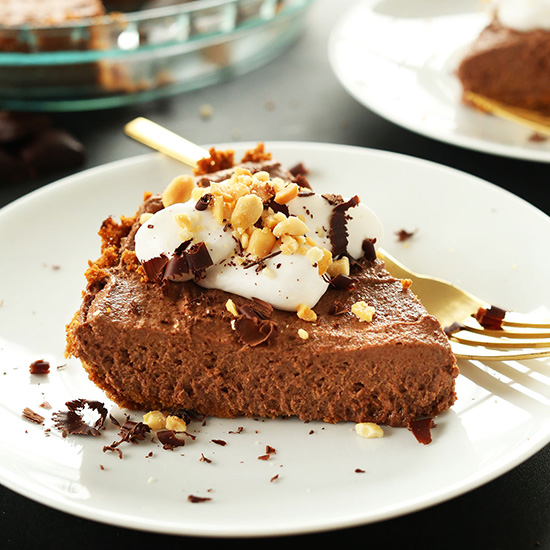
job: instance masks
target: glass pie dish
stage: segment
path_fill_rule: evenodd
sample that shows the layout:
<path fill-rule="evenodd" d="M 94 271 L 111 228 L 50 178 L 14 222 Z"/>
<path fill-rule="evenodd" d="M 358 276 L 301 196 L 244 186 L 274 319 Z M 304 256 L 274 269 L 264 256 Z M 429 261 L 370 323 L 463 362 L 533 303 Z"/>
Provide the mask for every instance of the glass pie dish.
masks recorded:
<path fill-rule="evenodd" d="M 194 0 L 190 1 L 156 0 L 151 2 L 141 2 L 143 9 L 129 12 L 112 12 L 91 18 L 67 20 L 61 24 L 0 26 L 0 104 L 4 109 L 20 110 L 63 111 L 101 109 L 121 106 L 184 92 L 222 81 L 255 69 L 268 62 L 284 51 L 303 31 L 306 12 L 313 0 Z"/>

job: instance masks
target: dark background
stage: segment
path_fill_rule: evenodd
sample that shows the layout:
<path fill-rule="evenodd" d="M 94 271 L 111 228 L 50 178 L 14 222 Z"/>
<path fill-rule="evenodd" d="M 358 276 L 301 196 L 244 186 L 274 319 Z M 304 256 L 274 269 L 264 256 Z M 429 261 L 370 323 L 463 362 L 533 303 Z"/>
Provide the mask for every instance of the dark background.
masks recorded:
<path fill-rule="evenodd" d="M 319 0 L 310 11 L 304 34 L 292 48 L 268 65 L 233 81 L 157 102 L 99 112 L 61 113 L 53 115 L 54 124 L 69 131 L 85 145 L 87 152 L 86 168 L 148 152 L 147 148 L 126 137 L 122 131 L 123 124 L 138 116 L 148 117 L 195 142 L 203 144 L 236 141 L 308 141 L 347 144 L 397 152 L 437 162 L 476 175 L 511 191 L 550 215 L 549 164 L 500 157 L 456 147 L 418 135 L 384 120 L 353 100 L 334 77 L 327 60 L 327 42 L 332 25 L 353 2 L 349 0 Z M 380 548 L 405 548 L 412 544 L 423 549 L 511 549 L 550 548 L 550 447 L 546 447 L 524 463 L 487 485 L 440 505 L 399 518 L 365 526 L 319 534 L 265 539 L 238 539 L 239 544 L 264 548 L 294 542 L 317 546 L 322 543 Z M 99 548 L 116 544 L 121 548 L 208 544 L 208 539 L 168 536 L 103 525 L 47 508 L 0 486 L 0 539 L 2 548 L 47 548 L 60 547 Z M 0 189 L 0 206 L 66 174 L 58 172 L 51 177 L 23 184 L 3 185 Z M 202 105 L 212 106 L 212 116 L 208 119 L 200 115 Z M 227 540 L 213 539 L 225 545 Z"/>

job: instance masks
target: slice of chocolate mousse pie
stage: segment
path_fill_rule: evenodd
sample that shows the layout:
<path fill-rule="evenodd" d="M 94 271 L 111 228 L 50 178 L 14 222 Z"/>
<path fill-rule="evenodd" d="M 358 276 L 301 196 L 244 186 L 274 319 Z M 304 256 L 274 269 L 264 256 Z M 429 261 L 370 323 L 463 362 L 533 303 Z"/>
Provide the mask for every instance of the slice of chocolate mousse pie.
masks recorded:
<path fill-rule="evenodd" d="M 67 328 L 67 354 L 80 359 L 91 380 L 121 407 L 147 411 L 191 410 L 204 415 L 222 417 L 297 417 L 303 420 L 369 422 L 403 427 L 418 419 L 438 415 L 454 404 L 457 366 L 448 341 L 437 319 L 428 314 L 409 286 L 411 282 L 392 277 L 376 256 L 375 243 L 382 230 L 378 217 L 358 198 L 315 193 L 310 187 L 303 167 L 287 170 L 271 159 L 261 144 L 236 164 L 232 152 L 211 151 L 193 177 L 185 175 L 174 179 L 160 196 L 147 194 L 136 215 L 118 222 L 111 218 L 104 221 L 99 231 L 102 241 L 100 258 L 89 264 L 82 304 Z"/>

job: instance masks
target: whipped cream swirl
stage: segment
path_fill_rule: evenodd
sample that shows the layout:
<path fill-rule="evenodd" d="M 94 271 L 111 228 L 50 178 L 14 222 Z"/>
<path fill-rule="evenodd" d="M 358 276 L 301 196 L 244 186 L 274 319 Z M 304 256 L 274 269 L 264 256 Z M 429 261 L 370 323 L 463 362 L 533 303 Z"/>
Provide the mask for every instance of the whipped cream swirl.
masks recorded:
<path fill-rule="evenodd" d="M 550 0 L 493 0 L 493 6 L 498 19 L 505 26 L 521 32 L 527 32 L 537 29 L 550 30 Z"/>
<path fill-rule="evenodd" d="M 330 264 L 328 272 L 319 266 L 328 258 L 329 264 L 343 257 L 358 259 L 364 254 L 362 246 L 365 240 L 381 238 L 382 226 L 376 215 L 356 197 L 348 201 L 338 196 L 316 194 L 305 188 L 294 189 L 281 180 L 268 180 L 266 173 L 250 174 L 245 172 L 207 188 L 195 188 L 189 200 L 170 205 L 160 210 L 142 224 L 135 236 L 135 252 L 142 265 L 162 259 L 164 263 L 199 246 L 207 250 L 208 262 L 197 272 L 190 270 L 177 272 L 173 280 L 188 280 L 194 278 L 196 283 L 204 288 L 224 290 L 250 299 L 258 298 L 281 310 L 294 311 L 301 305 L 314 307 L 330 285 Z M 262 215 L 247 228 L 238 227 L 227 208 L 228 202 L 223 203 L 225 215 L 222 220 L 217 196 L 229 201 L 228 194 L 241 187 L 244 180 L 251 190 L 247 195 L 262 196 Z M 271 244 L 267 254 L 255 255 L 252 241 L 267 231 Z M 290 189 L 295 196 L 281 205 L 273 201 L 273 197 L 266 197 L 265 189 L 280 189 L 283 196 Z M 288 229 L 297 226 L 301 231 Z"/>

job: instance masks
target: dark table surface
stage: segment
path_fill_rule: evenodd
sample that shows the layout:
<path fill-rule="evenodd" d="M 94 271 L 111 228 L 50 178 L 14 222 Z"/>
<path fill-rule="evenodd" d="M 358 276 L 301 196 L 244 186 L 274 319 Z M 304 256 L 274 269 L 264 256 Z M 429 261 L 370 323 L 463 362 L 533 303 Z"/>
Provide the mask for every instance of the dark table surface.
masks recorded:
<path fill-rule="evenodd" d="M 230 82 L 156 102 L 105 111 L 54 114 L 55 125 L 71 131 L 86 146 L 88 157 L 85 168 L 146 153 L 148 149 L 123 135 L 122 125 L 137 116 L 145 116 L 198 143 L 242 141 L 304 141 L 346 144 L 396 152 L 437 162 L 483 178 L 510 191 L 550 214 L 549 174 L 550 165 L 495 156 L 457 147 L 418 135 L 384 120 L 358 103 L 348 95 L 332 73 L 327 57 L 327 40 L 334 21 L 354 2 L 347 0 L 319 0 L 310 11 L 305 33 L 286 53 L 266 66 Z M 336 544 L 391 548 L 403 548 L 414 542 L 418 548 L 526 549 L 550 546 L 550 445 L 522 464 L 488 484 L 442 504 L 398 518 L 364 526 L 325 533 L 278 538 L 238 540 L 242 545 L 281 545 L 288 541 L 316 545 L 324 541 Z M 179 544 L 204 544 L 208 540 L 155 534 L 100 524 L 43 506 L 0 486 L 0 544 L 2 548 L 51 548 L 61 546 L 99 548 L 112 544 L 124 548 Z M 56 174 L 50 178 L 19 185 L 4 185 L 0 190 L 1 206 L 66 174 Z M 200 116 L 203 105 L 212 106 L 212 117 Z"/>

